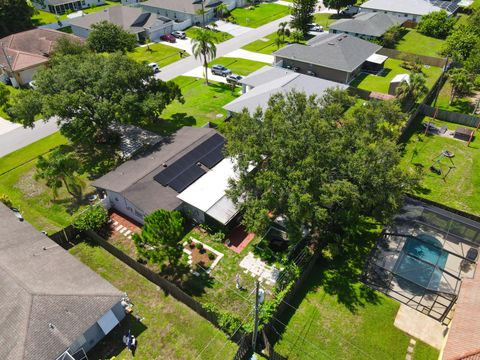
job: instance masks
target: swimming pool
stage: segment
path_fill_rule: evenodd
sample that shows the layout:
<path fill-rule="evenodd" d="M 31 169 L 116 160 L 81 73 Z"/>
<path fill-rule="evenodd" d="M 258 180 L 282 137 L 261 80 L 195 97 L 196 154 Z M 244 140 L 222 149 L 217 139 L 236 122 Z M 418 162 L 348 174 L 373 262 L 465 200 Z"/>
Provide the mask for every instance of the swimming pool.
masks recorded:
<path fill-rule="evenodd" d="M 395 266 L 395 273 L 400 276 L 418 285 L 431 290 L 437 290 L 439 287 L 448 256 L 448 252 L 443 250 L 441 242 L 431 235 L 425 234 L 421 234 L 416 238 L 408 238 L 404 245 L 402 252 Z"/>

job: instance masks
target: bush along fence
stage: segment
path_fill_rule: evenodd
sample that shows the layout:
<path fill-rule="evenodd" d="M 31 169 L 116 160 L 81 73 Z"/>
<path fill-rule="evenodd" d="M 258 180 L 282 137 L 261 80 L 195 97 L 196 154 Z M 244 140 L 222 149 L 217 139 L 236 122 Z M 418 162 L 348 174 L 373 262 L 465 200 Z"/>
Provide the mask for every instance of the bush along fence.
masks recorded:
<path fill-rule="evenodd" d="M 435 117 L 437 119 L 445 121 L 463 125 L 471 127 L 477 127 L 479 123 L 480 119 L 478 116 L 449 111 L 447 110 L 437 109 L 423 103 L 420 107 L 420 113 L 427 116 L 431 117 Z"/>

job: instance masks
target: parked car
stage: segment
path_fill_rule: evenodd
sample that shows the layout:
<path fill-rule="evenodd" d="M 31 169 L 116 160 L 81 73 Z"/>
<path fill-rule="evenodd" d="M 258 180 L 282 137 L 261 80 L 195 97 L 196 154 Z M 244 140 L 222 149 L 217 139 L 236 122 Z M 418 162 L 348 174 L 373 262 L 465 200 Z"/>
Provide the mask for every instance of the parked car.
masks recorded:
<path fill-rule="evenodd" d="M 220 64 L 212 66 L 211 70 L 213 74 L 222 76 L 226 77 L 226 76 L 231 74 L 232 73 L 231 70 L 222 65 L 218 65 Z"/>
<path fill-rule="evenodd" d="M 231 74 L 226 77 L 226 79 L 227 83 L 235 85 L 238 85 L 239 81 L 244 78 L 240 75 L 236 74 Z"/>
<path fill-rule="evenodd" d="M 165 34 L 160 37 L 160 39 L 167 42 L 174 43 L 176 42 L 176 38 L 171 34 Z"/>
<path fill-rule="evenodd" d="M 319 32 L 323 32 L 323 26 L 322 26 L 318 24 L 312 23 L 314 24 L 309 24 L 310 31 Z"/>
<path fill-rule="evenodd" d="M 12 208 L 11 210 L 13 211 L 15 216 L 20 220 L 18 221 L 24 221 L 24 219 L 20 212 L 17 208 Z"/>
<path fill-rule="evenodd" d="M 148 64 L 149 68 L 150 66 L 154 72 L 154 73 L 158 73 L 160 72 L 160 68 L 159 68 L 157 63 L 153 62 L 152 62 Z"/>
<path fill-rule="evenodd" d="M 181 31 L 173 31 L 172 34 L 175 38 L 182 39 L 186 39 L 186 35 L 185 32 Z"/>

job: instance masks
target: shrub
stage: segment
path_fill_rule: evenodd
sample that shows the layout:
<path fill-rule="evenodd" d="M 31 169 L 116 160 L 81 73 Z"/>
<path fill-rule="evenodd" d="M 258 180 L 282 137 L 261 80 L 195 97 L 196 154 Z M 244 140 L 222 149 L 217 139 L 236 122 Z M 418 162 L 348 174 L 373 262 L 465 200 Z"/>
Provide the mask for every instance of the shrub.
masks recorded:
<path fill-rule="evenodd" d="M 210 260 L 214 260 L 215 258 L 215 254 L 211 253 L 210 254 L 209 252 L 208 257 Z"/>
<path fill-rule="evenodd" d="M 195 247 L 199 250 L 203 249 L 203 244 L 201 243 L 196 243 Z"/>
<path fill-rule="evenodd" d="M 7 206 L 7 207 L 12 208 L 13 206 L 12 202 L 6 194 L 0 194 L 0 202 Z"/>
<path fill-rule="evenodd" d="M 222 243 L 223 242 L 225 238 L 225 234 L 221 231 L 219 231 L 213 235 L 212 236 L 212 240 L 216 242 Z"/>
<path fill-rule="evenodd" d="M 84 211 L 76 216 L 72 225 L 77 229 L 81 231 L 91 230 L 96 231 L 100 230 L 108 221 L 108 214 L 106 209 L 99 205 L 90 206 Z"/>
<path fill-rule="evenodd" d="M 191 249 L 195 248 L 196 245 L 195 242 L 191 241 L 193 242 L 190 242 L 189 246 Z"/>

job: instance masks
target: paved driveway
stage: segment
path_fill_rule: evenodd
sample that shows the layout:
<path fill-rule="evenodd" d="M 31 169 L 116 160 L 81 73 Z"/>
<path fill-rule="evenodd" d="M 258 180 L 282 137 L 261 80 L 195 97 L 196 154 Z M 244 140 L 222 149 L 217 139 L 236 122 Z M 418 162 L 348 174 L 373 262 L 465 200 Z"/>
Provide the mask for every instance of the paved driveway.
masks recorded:
<path fill-rule="evenodd" d="M 11 122 L 0 117 L 0 135 L 2 135 L 11 131 L 17 128 L 21 127 L 21 125 L 14 123 Z"/>
<path fill-rule="evenodd" d="M 248 27 L 241 26 L 220 20 L 218 20 L 217 22 L 216 20 L 217 30 L 228 33 L 235 37 L 239 36 L 248 32 L 252 30 L 252 28 Z"/>
<path fill-rule="evenodd" d="M 183 76 L 196 77 L 194 78 L 204 79 L 204 68 L 201 66 L 199 66 L 183 74 Z M 208 78 L 209 80 L 223 83 L 226 83 L 226 77 L 221 76 L 212 74 L 210 67 L 208 70 Z"/>

